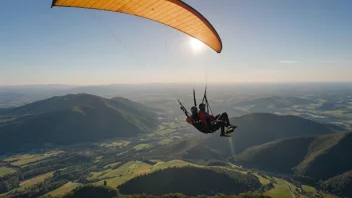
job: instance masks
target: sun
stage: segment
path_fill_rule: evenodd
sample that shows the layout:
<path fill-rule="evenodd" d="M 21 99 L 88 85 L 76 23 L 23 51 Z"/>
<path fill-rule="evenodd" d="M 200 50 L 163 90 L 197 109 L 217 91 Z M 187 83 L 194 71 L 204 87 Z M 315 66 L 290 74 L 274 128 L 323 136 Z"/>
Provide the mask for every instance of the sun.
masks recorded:
<path fill-rule="evenodd" d="M 198 52 L 202 50 L 204 48 L 204 44 L 200 41 L 199 40 L 192 37 L 190 37 L 189 42 L 191 47 L 194 52 Z"/>

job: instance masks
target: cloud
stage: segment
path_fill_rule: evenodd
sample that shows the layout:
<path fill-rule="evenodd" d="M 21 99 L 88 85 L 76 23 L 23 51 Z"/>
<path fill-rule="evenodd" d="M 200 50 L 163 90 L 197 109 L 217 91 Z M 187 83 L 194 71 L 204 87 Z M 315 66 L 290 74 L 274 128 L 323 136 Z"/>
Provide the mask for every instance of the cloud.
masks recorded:
<path fill-rule="evenodd" d="M 279 61 L 279 63 L 290 64 L 298 63 L 300 61 L 286 60 L 282 60 L 284 61 Z"/>

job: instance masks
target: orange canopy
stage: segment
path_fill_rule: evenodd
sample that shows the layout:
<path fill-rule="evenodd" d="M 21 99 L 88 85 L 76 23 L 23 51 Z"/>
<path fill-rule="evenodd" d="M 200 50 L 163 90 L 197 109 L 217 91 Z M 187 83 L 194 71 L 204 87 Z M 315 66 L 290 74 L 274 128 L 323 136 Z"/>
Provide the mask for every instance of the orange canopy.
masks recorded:
<path fill-rule="evenodd" d="M 155 21 L 174 28 L 191 36 L 199 40 L 213 49 L 217 52 L 220 53 L 222 49 L 221 39 L 216 31 L 206 18 L 202 16 L 199 12 L 180 0 L 53 0 L 52 6 L 72 7 L 102 10 L 124 13 L 141 17 Z"/>

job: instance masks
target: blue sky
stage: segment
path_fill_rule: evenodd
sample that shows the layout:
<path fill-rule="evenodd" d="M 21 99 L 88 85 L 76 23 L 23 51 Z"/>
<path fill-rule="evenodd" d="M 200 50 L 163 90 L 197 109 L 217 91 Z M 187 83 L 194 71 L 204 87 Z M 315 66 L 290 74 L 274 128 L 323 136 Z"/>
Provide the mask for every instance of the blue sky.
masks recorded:
<path fill-rule="evenodd" d="M 51 0 L 13 0 L 0 2 L 0 85 L 47 84 L 94 84 L 139 83 L 204 82 L 207 76 L 208 83 L 227 82 L 286 82 L 309 81 L 352 81 L 352 1 L 346 0 L 223 0 L 188 0 L 184 1 L 204 15 L 213 25 L 218 32 L 223 42 L 223 51 L 219 55 L 206 46 L 197 52 L 193 51 L 187 35 L 164 25 L 144 19 L 128 15 L 102 11 L 58 7 L 50 8 Z"/>

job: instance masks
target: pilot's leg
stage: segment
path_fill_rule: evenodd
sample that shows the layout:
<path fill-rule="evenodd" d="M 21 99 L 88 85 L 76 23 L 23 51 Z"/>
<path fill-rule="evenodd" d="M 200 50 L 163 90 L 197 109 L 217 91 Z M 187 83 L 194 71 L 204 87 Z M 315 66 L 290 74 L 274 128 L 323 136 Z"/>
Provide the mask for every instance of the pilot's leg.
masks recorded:
<path fill-rule="evenodd" d="M 229 121 L 227 113 L 225 113 L 227 112 L 223 113 L 217 116 L 216 119 L 217 120 L 223 122 L 227 127 L 229 125 Z"/>
<path fill-rule="evenodd" d="M 225 123 L 221 121 L 217 121 L 219 122 L 214 122 L 213 127 L 214 125 L 214 129 L 219 130 L 217 129 L 221 128 L 221 131 L 220 136 L 229 136 L 225 131 Z"/>

